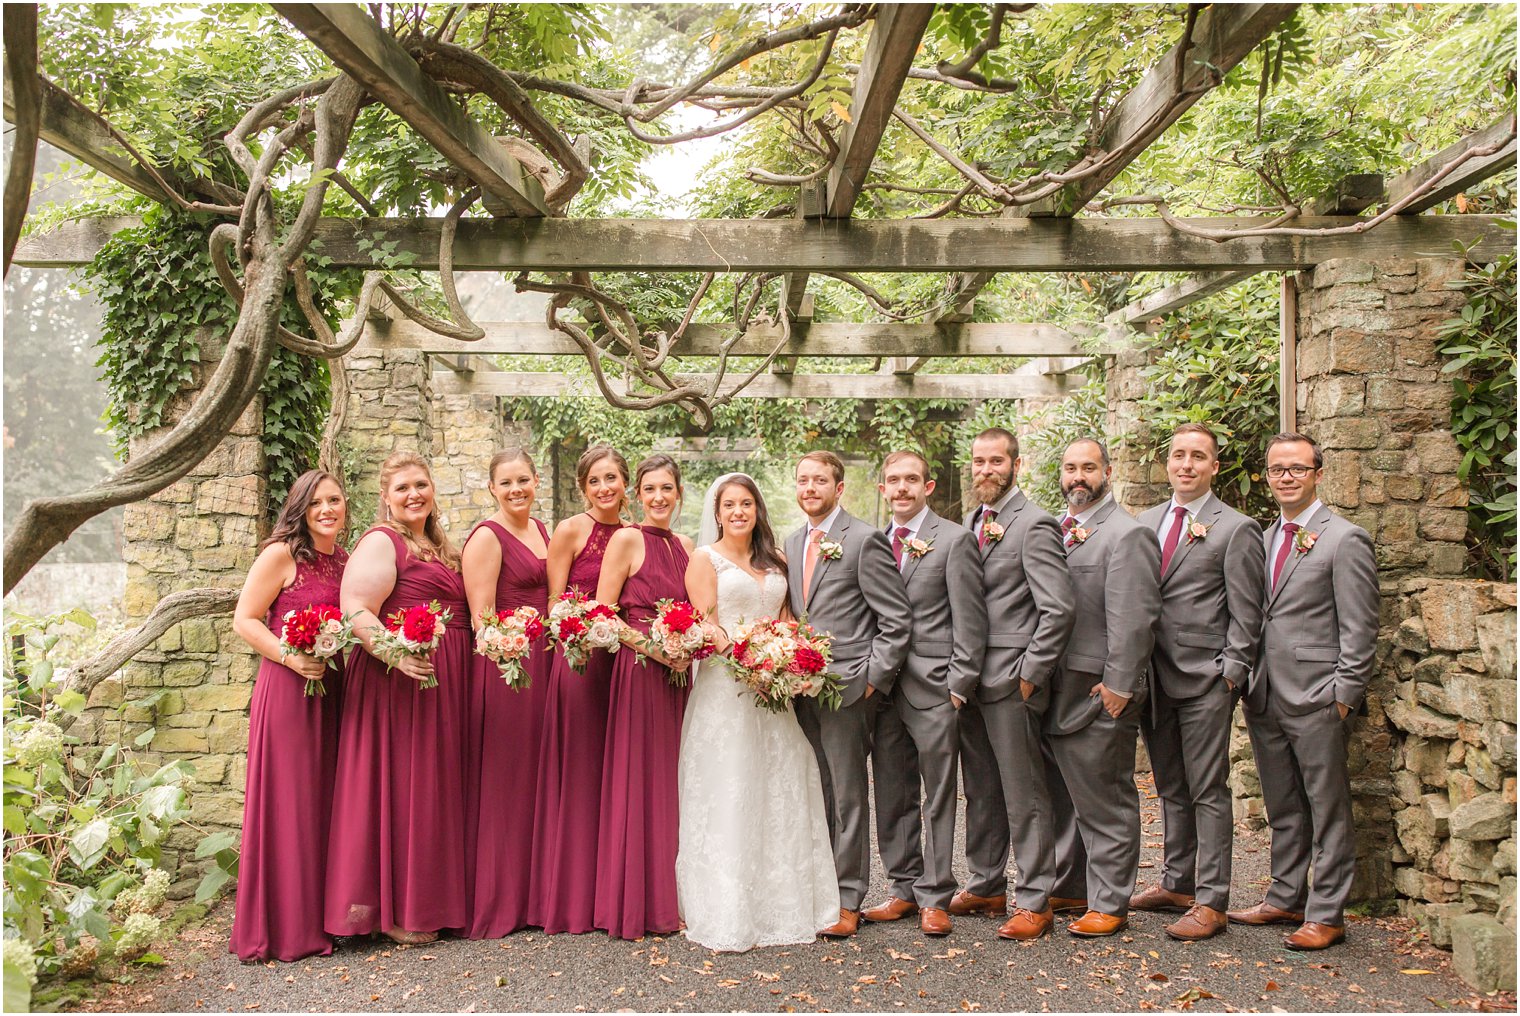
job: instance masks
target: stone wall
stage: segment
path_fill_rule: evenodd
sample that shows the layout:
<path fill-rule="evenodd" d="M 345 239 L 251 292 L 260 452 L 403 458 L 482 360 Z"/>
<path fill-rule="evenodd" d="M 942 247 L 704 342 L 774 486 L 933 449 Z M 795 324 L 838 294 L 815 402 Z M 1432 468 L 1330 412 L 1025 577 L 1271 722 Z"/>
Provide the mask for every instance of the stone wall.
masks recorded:
<path fill-rule="evenodd" d="M 399 450 L 415 451 L 428 458 L 433 454 L 432 395 L 427 354 L 413 349 L 379 349 L 367 347 L 353 351 L 344 358 L 348 374 L 348 395 L 339 443 L 345 469 L 350 477 L 350 532 L 356 535 L 373 523 L 378 502 L 377 478 L 380 464 L 392 453 Z"/>
<path fill-rule="evenodd" d="M 1153 361 L 1151 352 L 1144 349 L 1125 349 L 1114 357 L 1106 374 L 1107 430 L 1111 444 L 1112 480 L 1115 499 L 1134 515 L 1171 497 L 1164 464 L 1158 456 L 1144 457 L 1137 452 L 1148 439 L 1150 426 L 1140 401 L 1146 390 L 1143 372 Z"/>

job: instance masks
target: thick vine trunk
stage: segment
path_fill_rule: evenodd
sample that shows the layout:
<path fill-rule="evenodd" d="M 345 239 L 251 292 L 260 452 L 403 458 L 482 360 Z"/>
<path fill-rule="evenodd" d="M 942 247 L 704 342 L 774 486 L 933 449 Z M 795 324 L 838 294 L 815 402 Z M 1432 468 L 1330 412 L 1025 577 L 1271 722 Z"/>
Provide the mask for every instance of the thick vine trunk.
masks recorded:
<path fill-rule="evenodd" d="M 4 52 L 16 115 L 12 152 L 4 187 L 3 236 L 3 272 L 8 274 L 29 203 L 41 122 L 42 96 L 37 70 L 37 36 L 38 4 L 5 4 L 3 11 L 3 32 Z"/>

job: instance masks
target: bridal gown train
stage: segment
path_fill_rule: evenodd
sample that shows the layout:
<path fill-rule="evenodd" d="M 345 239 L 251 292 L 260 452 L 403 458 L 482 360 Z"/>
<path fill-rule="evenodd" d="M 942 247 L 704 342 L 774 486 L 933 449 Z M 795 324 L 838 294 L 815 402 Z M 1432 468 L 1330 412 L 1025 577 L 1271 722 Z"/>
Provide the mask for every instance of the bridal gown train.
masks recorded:
<path fill-rule="evenodd" d="M 816 757 L 790 710 L 777 714 L 757 707 L 723 664 L 711 661 L 698 665 L 684 719 L 679 758 L 679 840 L 676 870 L 678 896 L 687 938 L 710 949 L 726 951 L 811 942 L 819 930 L 838 921 L 839 895 Z M 786 576 L 773 572 L 760 581 L 710 547 L 695 551 L 710 557 L 718 578 L 717 622 L 729 630 L 742 621 L 777 616 L 786 595 Z"/>

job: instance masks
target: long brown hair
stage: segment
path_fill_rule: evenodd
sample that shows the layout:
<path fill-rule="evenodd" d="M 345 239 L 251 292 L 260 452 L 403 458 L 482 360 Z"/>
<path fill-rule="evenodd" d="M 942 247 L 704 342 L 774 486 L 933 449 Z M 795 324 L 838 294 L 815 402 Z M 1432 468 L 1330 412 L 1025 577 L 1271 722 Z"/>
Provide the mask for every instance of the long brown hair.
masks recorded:
<path fill-rule="evenodd" d="M 591 468 L 602 459 L 611 459 L 619 471 L 625 483 L 625 492 L 621 503 L 618 508 L 620 515 L 628 506 L 628 496 L 626 489 L 631 481 L 628 463 L 624 456 L 609 444 L 599 443 L 588 447 L 578 459 L 576 469 L 577 486 L 590 509 L 590 500 L 586 493 Z"/>
<path fill-rule="evenodd" d="M 306 519 L 306 514 L 318 486 L 325 480 L 332 480 L 343 494 L 346 506 L 347 497 L 341 479 L 323 470 L 313 469 L 302 473 L 291 486 L 269 537 L 259 544 L 259 551 L 277 543 L 285 543 L 297 563 L 314 561 L 317 553 Z M 339 533 L 339 546 L 346 532 L 347 517 L 345 512 L 345 533 Z"/>
<path fill-rule="evenodd" d="M 382 463 L 379 479 L 381 519 L 376 523 L 398 533 L 405 541 L 411 554 L 420 561 L 439 560 L 454 571 L 459 571 L 461 555 L 449 539 L 440 521 L 435 488 L 433 505 L 423 527 L 424 534 L 432 544 L 432 549 L 423 547 L 409 527 L 398 524 L 389 518 L 389 509 L 385 499 L 389 484 L 397 472 L 405 468 L 419 467 L 427 474 L 431 485 L 432 478 L 428 462 L 413 451 L 398 451 L 393 453 Z"/>
<path fill-rule="evenodd" d="M 755 521 L 752 529 L 751 566 L 763 571 L 785 571 L 785 563 L 778 550 L 776 540 L 768 519 L 768 514 L 762 494 L 752 478 L 741 474 L 727 479 L 714 495 L 714 511 L 716 516 L 720 509 L 723 491 L 734 485 L 741 486 L 751 495 L 755 503 Z M 718 526 L 720 533 L 722 528 L 719 520 Z"/>

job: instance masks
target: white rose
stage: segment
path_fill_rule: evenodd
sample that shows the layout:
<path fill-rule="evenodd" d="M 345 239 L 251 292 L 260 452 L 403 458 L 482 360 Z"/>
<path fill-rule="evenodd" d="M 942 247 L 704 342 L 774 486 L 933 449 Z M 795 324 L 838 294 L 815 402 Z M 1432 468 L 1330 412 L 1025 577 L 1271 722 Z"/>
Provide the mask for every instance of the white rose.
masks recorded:
<path fill-rule="evenodd" d="M 316 636 L 313 647 L 313 655 L 320 659 L 330 659 L 340 651 L 340 642 L 336 634 L 324 631 Z"/>
<path fill-rule="evenodd" d="M 576 607 L 571 601 L 563 600 L 558 600 L 551 608 L 549 614 L 551 620 L 560 620 L 570 615 L 576 611 Z"/>
<path fill-rule="evenodd" d="M 608 648 L 619 641 L 619 635 L 617 627 L 608 619 L 598 619 L 589 626 L 587 634 L 587 641 L 592 645 L 599 648 Z"/>

